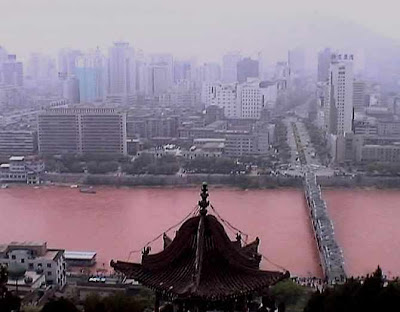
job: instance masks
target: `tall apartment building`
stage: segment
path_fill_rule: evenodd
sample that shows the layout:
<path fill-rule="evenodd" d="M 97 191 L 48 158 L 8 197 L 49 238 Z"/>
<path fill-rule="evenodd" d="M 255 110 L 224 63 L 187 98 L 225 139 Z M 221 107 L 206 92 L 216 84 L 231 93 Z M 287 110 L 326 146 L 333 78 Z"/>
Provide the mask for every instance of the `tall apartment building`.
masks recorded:
<path fill-rule="evenodd" d="M 150 57 L 150 64 L 159 65 L 163 65 L 166 69 L 167 73 L 166 74 L 166 80 L 165 82 L 167 86 L 167 88 L 169 88 L 173 85 L 174 79 L 174 62 L 173 57 L 171 54 L 165 53 L 159 53 L 155 54 L 151 54 Z"/>
<path fill-rule="evenodd" d="M 237 84 L 206 83 L 204 83 L 202 87 L 202 101 L 206 107 L 210 105 L 216 105 L 224 110 L 224 114 L 226 118 L 240 118 L 241 116 L 240 100 L 238 98 L 238 93 Z"/>
<path fill-rule="evenodd" d="M 74 76 L 70 76 L 64 79 L 63 82 L 63 90 L 62 94 L 64 99 L 73 104 L 78 103 L 80 103 L 80 81 Z"/>
<path fill-rule="evenodd" d="M 39 274 L 44 274 L 46 284 L 50 285 L 54 285 L 60 289 L 62 289 L 66 284 L 66 263 L 64 254 L 66 250 L 60 249 L 49 249 L 46 242 L 32 242 L 28 241 L 26 242 L 12 242 L 7 245 L 0 245 L 0 263 L 8 266 L 13 263 L 17 263 L 28 271 L 35 271 Z"/>
<path fill-rule="evenodd" d="M 237 65 L 240 60 L 241 60 L 241 56 L 239 52 L 231 52 L 223 56 L 222 63 L 222 81 L 225 83 L 232 83 L 237 82 Z"/>
<path fill-rule="evenodd" d="M 329 48 L 325 48 L 325 49 L 319 52 L 318 55 L 318 82 L 327 82 L 329 78 L 329 69 L 331 61 L 332 52 Z"/>
<path fill-rule="evenodd" d="M 188 80 L 188 81 L 194 78 L 193 76 L 193 72 L 194 66 L 193 61 L 187 60 L 189 61 L 185 61 L 181 60 L 179 61 L 175 61 L 174 64 L 174 82 L 176 83 L 182 80 Z"/>
<path fill-rule="evenodd" d="M 87 54 L 79 57 L 76 59 L 76 63 L 75 74 L 79 82 L 79 97 L 81 103 L 85 103 L 92 102 L 98 100 L 102 100 L 105 96 L 106 77 L 105 66 L 105 59 L 98 48 L 94 53 Z"/>
<path fill-rule="evenodd" d="M 75 68 L 76 60 L 82 53 L 78 50 L 65 49 L 61 49 L 58 54 L 58 74 L 61 79 L 64 79 L 70 76 L 75 75 Z"/>
<path fill-rule="evenodd" d="M 259 62 L 250 58 L 244 58 L 238 62 L 237 65 L 237 80 L 239 83 L 243 83 L 247 81 L 248 78 L 258 78 L 259 76 Z"/>
<path fill-rule="evenodd" d="M 76 153 L 83 154 L 88 153 L 121 154 L 125 155 L 127 153 L 126 142 L 126 114 L 117 111 L 113 109 L 103 108 L 59 108 L 42 111 L 38 116 L 38 145 L 39 153 L 44 154 Z"/>
<path fill-rule="evenodd" d="M 149 68 L 150 69 L 149 80 L 149 88 L 150 94 L 155 96 L 159 96 L 166 92 L 169 88 L 169 69 L 167 64 L 160 63 L 158 64 L 151 64 Z"/>
<path fill-rule="evenodd" d="M 366 105 L 366 85 L 364 81 L 354 81 L 353 84 L 353 103 L 354 109 L 360 109 L 365 107 Z"/>
<path fill-rule="evenodd" d="M 11 131 L 4 130 L 0 132 L 0 155 L 5 156 L 17 155 L 20 156 L 33 155 L 36 151 L 36 141 L 35 134 L 30 131 Z"/>
<path fill-rule="evenodd" d="M 263 98 L 262 93 L 260 87 L 260 83 L 259 79 L 254 81 L 248 82 L 238 85 L 238 96 L 240 103 L 241 112 L 240 117 L 243 118 L 256 119 L 260 118 L 260 114 L 263 107 Z"/>
<path fill-rule="evenodd" d="M 26 94 L 25 90 L 21 87 L 13 85 L 0 85 L 0 108 L 9 108 L 22 107 L 26 102 Z"/>
<path fill-rule="evenodd" d="M 201 80 L 204 82 L 215 82 L 220 81 L 221 77 L 221 69 L 219 64 L 218 63 L 208 62 L 209 63 L 204 63 L 202 67 L 200 69 Z"/>
<path fill-rule="evenodd" d="M 115 42 L 113 47 L 109 48 L 108 72 L 107 93 L 112 98 L 117 97 L 121 98 L 121 101 L 127 103 L 130 95 L 135 94 L 136 90 L 136 84 L 135 80 L 136 78 L 135 67 L 136 67 L 134 51 L 133 47 L 130 47 L 128 42 Z"/>
<path fill-rule="evenodd" d="M 324 114 L 325 118 L 325 125 L 328 133 L 336 135 L 343 135 L 352 132 L 353 112 L 353 60 L 354 58 L 352 54 L 333 53 L 331 59 L 329 80 L 327 84 L 325 100 Z"/>
<path fill-rule="evenodd" d="M 23 66 L 22 62 L 18 62 L 16 59 L 16 55 L 12 54 L 9 54 L 6 61 L 2 63 L 2 79 L 0 79 L 4 85 L 16 86 L 20 87 L 23 86 Z"/>
<path fill-rule="evenodd" d="M 57 76 L 57 71 L 55 61 L 50 56 L 39 53 L 32 53 L 29 58 L 27 63 L 26 74 L 29 78 L 36 81 L 51 80 L 55 79 Z"/>
<path fill-rule="evenodd" d="M 288 62 L 291 74 L 298 75 L 300 75 L 304 73 L 305 69 L 305 54 L 304 50 L 300 48 L 296 48 L 296 49 L 289 50 L 288 55 Z"/>
<path fill-rule="evenodd" d="M 135 62 L 135 67 L 136 65 L 135 72 L 136 76 L 135 80 L 136 86 L 136 92 L 137 94 L 142 96 L 148 94 L 150 94 L 149 87 L 150 89 L 149 82 L 149 76 L 150 72 L 149 68 L 148 63 L 142 50 L 140 50 L 136 53 Z"/>

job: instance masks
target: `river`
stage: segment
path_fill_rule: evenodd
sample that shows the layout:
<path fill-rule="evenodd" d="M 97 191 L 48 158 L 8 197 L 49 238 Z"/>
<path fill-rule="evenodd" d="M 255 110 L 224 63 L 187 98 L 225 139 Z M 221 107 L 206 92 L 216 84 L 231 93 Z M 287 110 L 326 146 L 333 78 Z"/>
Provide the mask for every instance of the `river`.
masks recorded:
<path fill-rule="evenodd" d="M 0 243 L 29 240 L 40 241 L 47 241 L 49 247 L 70 250 L 97 251 L 98 266 L 107 268 L 111 259 L 127 260 L 130 251 L 139 250 L 149 241 L 173 225 L 177 223 L 190 213 L 199 199 L 199 188 L 128 188 L 96 187 L 97 194 L 86 194 L 67 187 L 44 187 L 36 188 L 21 186 L 14 186 L 0 190 Z M 276 264 L 287 269 L 294 275 L 307 276 L 321 276 L 318 256 L 306 209 L 302 190 L 290 189 L 258 190 L 249 190 L 210 188 L 210 201 L 222 217 L 249 235 L 248 242 L 258 236 L 261 240 L 260 250 L 270 261 L 262 260 L 262 268 L 278 270 Z M 339 243 L 343 247 L 348 273 L 356 275 L 364 274 L 374 269 L 378 263 L 393 274 L 400 274 L 400 228 L 395 226 L 400 216 L 400 209 L 396 209 L 396 204 L 400 198 L 400 193 L 392 191 L 365 191 L 329 190 L 323 193 L 329 205 L 329 212 L 333 219 Z M 162 239 L 158 238 L 151 246 L 154 253 L 162 248 Z M 129 260 L 140 261 L 140 252 L 135 252 Z M 236 233 L 227 229 L 228 234 L 234 239 Z M 168 233 L 173 238 L 176 228 Z"/>

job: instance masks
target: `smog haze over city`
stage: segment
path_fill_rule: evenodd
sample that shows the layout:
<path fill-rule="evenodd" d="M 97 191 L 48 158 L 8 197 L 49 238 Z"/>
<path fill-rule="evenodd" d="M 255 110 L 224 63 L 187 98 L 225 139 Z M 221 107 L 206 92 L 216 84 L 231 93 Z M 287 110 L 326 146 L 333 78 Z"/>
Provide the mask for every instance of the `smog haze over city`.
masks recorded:
<path fill-rule="evenodd" d="M 92 312 L 143 311 L 168 312 L 244 311 L 249 312 L 396 311 L 392 305 L 400 306 L 400 209 L 400 25 L 398 1 L 326 1 L 126 0 L 0 0 L 0 312 L 79 311 Z"/>

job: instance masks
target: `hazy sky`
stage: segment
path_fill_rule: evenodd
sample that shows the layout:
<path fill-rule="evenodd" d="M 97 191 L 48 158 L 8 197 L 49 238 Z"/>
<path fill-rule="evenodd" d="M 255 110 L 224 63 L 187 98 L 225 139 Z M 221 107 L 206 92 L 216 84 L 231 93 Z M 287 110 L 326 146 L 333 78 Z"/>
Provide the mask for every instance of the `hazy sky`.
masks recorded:
<path fill-rule="evenodd" d="M 304 37 L 326 19 L 339 18 L 359 24 L 380 34 L 393 38 L 400 39 L 399 1 L 391 0 L 370 1 L 337 0 L 333 1 L 315 0 L 286 1 L 280 0 L 196 0 L 16 0 L 0 0 L 0 45 L 25 58 L 29 52 L 39 51 L 53 54 L 61 47 L 71 47 L 85 50 L 99 46 L 105 48 L 113 41 L 123 39 L 132 43 L 135 48 L 141 48 L 147 52 L 170 52 L 178 56 L 196 55 L 203 59 L 217 60 L 224 52 L 233 49 L 238 49 L 248 54 L 255 53 L 261 49 L 267 50 L 269 54 L 279 57 L 289 47 L 301 45 L 308 39 Z"/>

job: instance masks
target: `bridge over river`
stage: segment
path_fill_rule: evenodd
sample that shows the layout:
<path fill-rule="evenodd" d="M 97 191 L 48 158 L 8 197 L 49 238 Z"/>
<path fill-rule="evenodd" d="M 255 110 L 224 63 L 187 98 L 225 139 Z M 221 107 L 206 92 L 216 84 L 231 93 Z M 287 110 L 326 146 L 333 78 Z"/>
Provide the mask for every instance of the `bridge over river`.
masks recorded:
<path fill-rule="evenodd" d="M 302 171 L 304 176 L 304 191 L 315 239 L 317 244 L 322 269 L 326 282 L 331 285 L 345 281 L 346 275 L 344 268 L 344 261 L 342 251 L 335 239 L 333 224 L 328 215 L 326 203 L 322 198 L 321 189 L 317 182 L 315 170 L 308 163 L 306 149 L 302 142 L 298 127 L 294 121 L 291 124 L 299 161 L 302 167 Z"/>
<path fill-rule="evenodd" d="M 322 270 L 327 283 L 332 285 L 333 284 L 344 282 L 346 278 L 346 274 L 344 268 L 344 261 L 342 251 L 335 239 L 333 224 L 328 215 L 327 211 L 326 202 L 322 199 L 320 186 L 317 183 L 315 174 L 311 169 L 304 174 L 304 186 L 305 196 L 313 229 L 314 235 L 317 245 L 321 263 Z"/>

